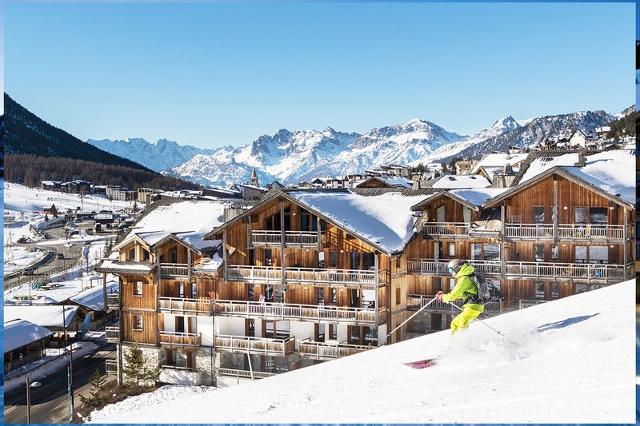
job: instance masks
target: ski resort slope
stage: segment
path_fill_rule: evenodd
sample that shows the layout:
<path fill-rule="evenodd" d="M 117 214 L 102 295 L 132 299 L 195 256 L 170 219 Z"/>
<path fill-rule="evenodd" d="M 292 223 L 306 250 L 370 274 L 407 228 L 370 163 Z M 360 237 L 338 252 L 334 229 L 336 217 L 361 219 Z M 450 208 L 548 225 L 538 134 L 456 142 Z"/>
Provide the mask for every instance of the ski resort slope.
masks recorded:
<path fill-rule="evenodd" d="M 407 423 L 635 423 L 635 328 L 634 281 L 623 283 L 490 318 L 487 323 L 507 334 L 505 339 L 478 322 L 464 332 L 452 337 L 444 331 L 251 383 L 220 389 L 163 387 L 153 393 L 131 398 L 92 414 L 91 421 L 97 423 L 347 423 L 351 422 L 372 423 L 402 422 Z M 402 363 L 441 355 L 436 366 L 420 370 L 408 368 Z"/>

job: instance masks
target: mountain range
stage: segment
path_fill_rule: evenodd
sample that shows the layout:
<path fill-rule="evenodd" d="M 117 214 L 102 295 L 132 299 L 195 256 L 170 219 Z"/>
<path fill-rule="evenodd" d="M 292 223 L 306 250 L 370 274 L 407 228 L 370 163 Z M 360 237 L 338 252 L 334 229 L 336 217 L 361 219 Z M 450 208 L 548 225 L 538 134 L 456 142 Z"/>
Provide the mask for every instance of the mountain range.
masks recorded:
<path fill-rule="evenodd" d="M 342 132 L 329 127 L 323 130 L 293 130 L 282 129 L 271 135 L 262 135 L 252 142 L 241 147 L 225 146 L 207 150 L 163 140 L 153 144 L 141 139 L 130 139 L 126 141 L 92 140 L 88 142 L 109 152 L 137 161 L 154 170 L 161 170 L 163 174 L 186 179 L 199 184 L 223 187 L 248 181 L 254 166 L 263 185 L 276 180 L 286 185 L 323 176 L 343 176 L 390 163 L 411 164 L 448 161 L 455 157 L 478 158 L 488 152 L 505 150 L 508 146 L 531 147 L 547 138 L 563 135 L 579 129 L 588 132 L 612 122 L 616 117 L 602 110 L 544 116 L 519 121 L 510 116 L 499 119 L 492 125 L 470 136 L 449 131 L 429 121 L 415 118 L 405 123 L 375 128 L 365 133 Z"/>

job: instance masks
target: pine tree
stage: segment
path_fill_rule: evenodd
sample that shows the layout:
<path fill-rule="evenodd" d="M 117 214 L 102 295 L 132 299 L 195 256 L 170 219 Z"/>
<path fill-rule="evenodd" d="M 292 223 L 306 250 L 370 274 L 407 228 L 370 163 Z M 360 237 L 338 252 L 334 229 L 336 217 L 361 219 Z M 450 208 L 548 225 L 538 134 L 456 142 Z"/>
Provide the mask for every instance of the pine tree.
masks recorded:
<path fill-rule="evenodd" d="M 106 401 L 102 393 L 104 386 L 106 382 L 106 378 L 100 374 L 99 370 L 97 368 L 90 380 L 91 388 L 90 392 L 88 397 L 80 396 L 81 401 L 85 404 L 92 407 L 101 408 Z"/>
<path fill-rule="evenodd" d="M 124 385 L 131 391 L 138 391 L 150 384 L 155 384 L 159 377 L 160 373 L 159 369 L 156 367 L 148 367 L 149 362 L 143 355 L 141 349 L 136 346 L 132 346 L 130 350 L 124 354 L 125 362 L 122 370 Z"/>

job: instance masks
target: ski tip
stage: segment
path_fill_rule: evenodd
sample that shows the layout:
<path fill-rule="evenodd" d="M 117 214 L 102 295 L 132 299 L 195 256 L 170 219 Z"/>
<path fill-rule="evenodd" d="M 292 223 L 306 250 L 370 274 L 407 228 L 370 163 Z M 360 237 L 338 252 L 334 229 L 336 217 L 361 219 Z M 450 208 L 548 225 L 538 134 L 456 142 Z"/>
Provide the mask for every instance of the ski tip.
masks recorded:
<path fill-rule="evenodd" d="M 412 368 L 417 369 L 422 369 L 430 367 L 435 365 L 435 359 L 424 359 L 426 360 L 422 360 L 406 363 L 404 364 Z"/>

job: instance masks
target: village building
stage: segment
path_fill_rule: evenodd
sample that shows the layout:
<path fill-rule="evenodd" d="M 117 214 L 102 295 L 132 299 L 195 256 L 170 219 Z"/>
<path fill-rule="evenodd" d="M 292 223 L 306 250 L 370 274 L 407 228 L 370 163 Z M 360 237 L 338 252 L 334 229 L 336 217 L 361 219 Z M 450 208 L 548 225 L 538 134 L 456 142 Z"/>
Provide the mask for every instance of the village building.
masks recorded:
<path fill-rule="evenodd" d="M 46 328 L 22 319 L 17 318 L 4 322 L 3 340 L 4 354 L 4 372 L 5 374 L 14 369 L 42 358 L 45 350 L 48 346 L 53 332 Z"/>
<path fill-rule="evenodd" d="M 357 188 L 411 188 L 413 184 L 411 180 L 404 177 L 398 176 L 376 176 L 367 178 L 354 186 Z"/>

